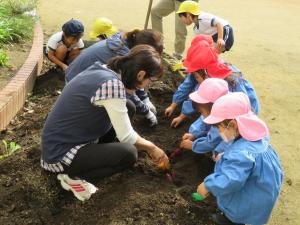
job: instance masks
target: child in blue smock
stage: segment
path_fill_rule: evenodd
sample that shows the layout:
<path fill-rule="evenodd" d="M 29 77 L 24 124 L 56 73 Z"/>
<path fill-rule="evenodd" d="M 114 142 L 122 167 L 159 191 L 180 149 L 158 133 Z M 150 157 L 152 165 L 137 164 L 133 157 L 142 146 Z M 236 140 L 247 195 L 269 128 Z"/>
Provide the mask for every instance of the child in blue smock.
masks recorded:
<path fill-rule="evenodd" d="M 208 78 L 203 81 L 197 90 L 189 95 L 190 99 L 192 100 L 193 108 L 201 114 L 201 119 L 207 117 L 210 113 L 213 103 L 220 97 L 224 95 L 229 93 L 228 84 L 225 80 L 217 78 Z M 203 136 L 195 139 L 195 137 L 188 133 L 183 135 L 181 145 L 180 143 L 180 148 L 187 150 L 191 150 L 196 153 L 205 153 L 209 151 L 214 150 L 214 152 L 223 152 L 226 145 L 222 140 L 216 128 L 206 124 L 202 121 L 201 126 L 194 129 L 199 129 L 199 132 L 203 132 Z"/>
<path fill-rule="evenodd" d="M 250 102 L 248 96 L 240 92 L 226 94 L 216 100 L 212 107 L 210 115 L 204 119 L 205 123 L 215 126 L 218 130 L 222 138 L 228 145 L 224 153 L 216 163 L 214 172 L 205 178 L 203 182 L 198 186 L 197 191 L 202 197 L 206 197 L 210 193 L 216 197 L 218 207 L 222 213 L 217 213 L 212 216 L 213 221 L 217 224 L 244 224 L 261 225 L 267 223 L 273 208 L 279 195 L 282 183 L 283 174 L 278 157 L 269 142 L 269 133 L 265 123 L 252 112 Z"/>
<path fill-rule="evenodd" d="M 202 81 L 210 77 L 223 79 L 228 82 L 229 92 L 244 92 L 250 99 L 253 110 L 257 114 L 260 110 L 260 105 L 255 91 L 253 87 L 243 76 L 240 70 L 228 63 L 224 63 L 219 60 L 217 51 L 214 47 L 212 38 L 208 35 L 198 35 L 193 39 L 190 47 L 188 50 L 187 56 L 183 64 L 189 74 L 173 95 L 172 103 L 165 111 L 166 116 L 170 117 L 178 105 L 183 104 L 181 114 L 172 120 L 171 125 L 173 127 L 177 127 L 182 121 L 186 120 L 191 113 L 195 112 L 189 99 L 188 96 L 191 92 L 195 91 Z M 197 135 L 196 130 L 191 130 L 189 133 Z"/>

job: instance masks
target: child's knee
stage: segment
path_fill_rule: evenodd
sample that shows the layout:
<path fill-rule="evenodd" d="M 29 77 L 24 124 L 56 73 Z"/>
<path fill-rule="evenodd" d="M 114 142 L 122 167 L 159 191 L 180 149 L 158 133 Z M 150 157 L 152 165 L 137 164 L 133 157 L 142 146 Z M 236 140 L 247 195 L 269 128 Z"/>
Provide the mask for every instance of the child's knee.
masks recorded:
<path fill-rule="evenodd" d="M 55 56 L 60 60 L 63 61 L 65 58 L 68 51 L 67 47 L 66 46 L 62 44 L 63 45 L 58 46 L 55 52 Z"/>
<path fill-rule="evenodd" d="M 69 52 L 68 57 L 67 59 L 66 59 L 68 63 L 70 63 L 80 54 L 81 50 L 81 49 L 76 48 L 74 49 L 73 49 Z"/>

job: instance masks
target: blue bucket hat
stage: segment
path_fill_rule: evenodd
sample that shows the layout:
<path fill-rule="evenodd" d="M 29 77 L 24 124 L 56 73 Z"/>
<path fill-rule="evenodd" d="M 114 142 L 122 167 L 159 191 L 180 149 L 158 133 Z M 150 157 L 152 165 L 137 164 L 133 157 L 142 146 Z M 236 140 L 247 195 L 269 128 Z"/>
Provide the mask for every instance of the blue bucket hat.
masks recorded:
<path fill-rule="evenodd" d="M 71 36 L 75 37 L 83 33 L 84 31 L 84 27 L 83 25 L 79 20 L 71 19 L 62 26 L 62 30 L 67 36 Z"/>

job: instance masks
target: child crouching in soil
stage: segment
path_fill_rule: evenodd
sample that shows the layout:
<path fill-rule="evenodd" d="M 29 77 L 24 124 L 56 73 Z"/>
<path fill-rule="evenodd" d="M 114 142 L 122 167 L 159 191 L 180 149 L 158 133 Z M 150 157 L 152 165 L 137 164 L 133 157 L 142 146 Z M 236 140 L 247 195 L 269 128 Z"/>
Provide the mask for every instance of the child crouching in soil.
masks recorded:
<path fill-rule="evenodd" d="M 273 208 L 279 195 L 283 178 L 283 174 L 278 157 L 269 142 L 269 133 L 265 123 L 261 120 L 251 111 L 251 107 L 249 99 L 244 93 L 237 92 L 228 94 L 219 98 L 213 105 L 210 115 L 204 119 L 205 123 L 215 126 L 218 130 L 223 140 L 229 145 L 215 165 L 214 173 L 206 177 L 202 183 L 198 186 L 197 191 L 202 197 L 206 197 L 210 192 L 216 197 L 218 207 L 222 212 L 215 214 L 211 217 L 216 224 L 244 224 L 261 225 L 267 223 Z"/>
<path fill-rule="evenodd" d="M 198 138 L 198 136 L 194 136 L 189 133 L 183 134 L 181 145 L 180 143 L 180 148 L 187 150 L 191 150 L 196 153 L 205 153 L 211 151 L 218 154 L 212 156 L 215 161 L 222 153 L 226 147 L 226 144 L 222 140 L 216 128 L 206 124 L 202 123 L 195 123 L 195 129 L 201 129 L 196 132 L 200 134 Z M 201 113 L 201 121 L 209 115 L 213 104 L 217 99 L 229 93 L 228 85 L 226 81 L 221 79 L 215 78 L 208 78 L 202 82 L 197 91 L 193 92 L 189 96 L 192 101 L 193 108 L 198 112 Z"/>
<path fill-rule="evenodd" d="M 72 19 L 64 24 L 62 27 L 62 31 L 54 34 L 49 38 L 46 48 L 47 57 L 64 71 L 67 69 L 69 64 L 79 55 L 81 51 L 84 47 L 84 44 L 81 38 L 83 36 L 84 28 L 83 24 L 80 21 Z"/>

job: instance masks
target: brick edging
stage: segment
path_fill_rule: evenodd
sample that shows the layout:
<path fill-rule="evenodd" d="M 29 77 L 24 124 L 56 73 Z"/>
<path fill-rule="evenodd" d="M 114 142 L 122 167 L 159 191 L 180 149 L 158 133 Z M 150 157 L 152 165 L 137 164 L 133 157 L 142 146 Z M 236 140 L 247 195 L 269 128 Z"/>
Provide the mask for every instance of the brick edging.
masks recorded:
<path fill-rule="evenodd" d="M 33 43 L 29 54 L 25 62 L 20 69 L 10 81 L 0 92 L 0 130 L 6 129 L 6 127 L 18 112 L 23 106 L 28 95 L 32 90 L 35 82 L 36 76 L 40 74 L 42 68 L 43 58 L 43 33 L 41 25 L 39 22 L 36 22 L 34 33 Z"/>

